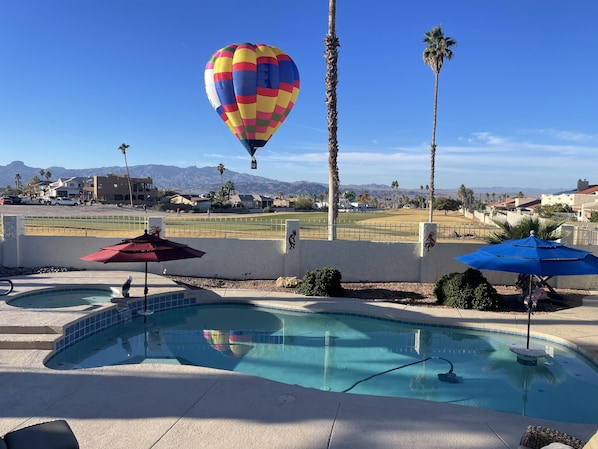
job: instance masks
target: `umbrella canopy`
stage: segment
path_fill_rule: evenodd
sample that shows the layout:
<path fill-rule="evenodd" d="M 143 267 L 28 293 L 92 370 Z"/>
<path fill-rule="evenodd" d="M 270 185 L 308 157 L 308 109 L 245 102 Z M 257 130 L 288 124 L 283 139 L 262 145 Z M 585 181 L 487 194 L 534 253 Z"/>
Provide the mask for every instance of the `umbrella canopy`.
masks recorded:
<path fill-rule="evenodd" d="M 206 252 L 194 249 L 186 245 L 163 239 L 158 236 L 146 233 L 141 236 L 130 239 L 126 239 L 119 243 L 114 245 L 105 247 L 96 252 L 80 258 L 81 260 L 106 263 L 123 262 L 161 262 L 186 259 L 191 258 L 201 258 Z"/>
<path fill-rule="evenodd" d="M 194 258 L 200 258 L 206 253 L 190 247 L 186 245 L 160 238 L 158 234 L 148 234 L 146 230 L 143 235 L 130 239 L 126 239 L 117 244 L 105 247 L 95 252 L 80 258 L 80 260 L 105 263 L 134 262 L 145 262 L 144 309 L 144 316 L 152 312 L 147 312 L 147 299 L 148 289 L 147 282 L 148 262 L 161 262 Z"/>
<path fill-rule="evenodd" d="M 498 244 L 489 245 L 465 255 L 454 258 L 477 269 L 482 269 L 511 272 L 530 275 L 529 290 L 527 302 L 528 312 L 527 350 L 529 350 L 530 327 L 531 315 L 533 309 L 532 284 L 532 276 L 587 275 L 598 274 L 598 258 L 587 251 L 568 247 L 559 242 L 545 240 L 535 237 L 532 230 L 532 235 L 524 239 L 508 240 Z"/>
<path fill-rule="evenodd" d="M 526 238 L 515 240 L 508 240 L 502 243 L 490 245 L 468 254 L 454 258 L 477 269 L 484 269 L 542 276 L 575 275 L 598 274 L 598 257 L 593 256 L 590 252 L 568 247 L 559 242 L 540 239 L 532 235 Z"/>

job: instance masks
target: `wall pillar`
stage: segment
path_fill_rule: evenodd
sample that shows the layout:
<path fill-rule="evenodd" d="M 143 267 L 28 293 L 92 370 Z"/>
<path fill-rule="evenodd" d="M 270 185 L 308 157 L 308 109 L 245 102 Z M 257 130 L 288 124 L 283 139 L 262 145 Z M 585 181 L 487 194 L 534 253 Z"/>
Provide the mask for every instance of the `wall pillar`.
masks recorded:
<path fill-rule="evenodd" d="M 155 216 L 153 217 L 149 217 L 148 220 L 148 227 L 147 232 L 151 234 L 153 229 L 154 230 L 158 230 L 159 228 L 159 235 L 161 238 L 165 238 L 165 218 L 160 216 L 156 217 Z"/>
<path fill-rule="evenodd" d="M 574 240 L 575 227 L 571 225 L 561 225 L 561 230 L 564 235 L 560 240 L 560 242 L 567 246 L 573 246 Z"/>
<path fill-rule="evenodd" d="M 25 233 L 25 224 L 23 216 L 7 215 L 2 216 L 3 223 L 4 241 L 2 246 L 3 250 L 3 257 L 2 264 L 7 267 L 19 267 L 21 263 L 20 256 L 20 237 Z"/>
<path fill-rule="evenodd" d="M 291 276 L 301 277 L 302 275 L 300 272 L 301 266 L 300 247 L 301 249 L 299 220 L 285 220 L 285 226 L 286 230 L 285 235 L 284 250 L 285 248 L 284 267 L 284 273 L 285 277 L 293 277 Z"/>
<path fill-rule="evenodd" d="M 436 282 L 437 266 L 436 243 L 437 245 L 437 226 L 435 223 L 426 222 L 422 223 L 419 223 L 419 237 L 418 241 L 419 245 L 420 269 L 420 282 L 425 283 Z"/>

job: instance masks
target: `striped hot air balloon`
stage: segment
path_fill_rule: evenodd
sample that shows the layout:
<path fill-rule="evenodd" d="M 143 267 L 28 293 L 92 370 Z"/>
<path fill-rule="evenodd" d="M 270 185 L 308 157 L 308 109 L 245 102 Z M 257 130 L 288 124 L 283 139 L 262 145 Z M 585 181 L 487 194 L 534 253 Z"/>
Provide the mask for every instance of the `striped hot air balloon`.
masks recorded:
<path fill-rule="evenodd" d="M 292 59 L 279 48 L 263 44 L 242 43 L 229 45 L 215 52 L 208 62 L 204 73 L 206 93 L 212 106 L 231 131 L 246 149 L 252 158 L 251 168 L 257 168 L 257 163 L 254 155 L 257 149 L 264 146 L 284 121 L 293 107 L 298 96 L 300 84 L 298 70 Z"/>

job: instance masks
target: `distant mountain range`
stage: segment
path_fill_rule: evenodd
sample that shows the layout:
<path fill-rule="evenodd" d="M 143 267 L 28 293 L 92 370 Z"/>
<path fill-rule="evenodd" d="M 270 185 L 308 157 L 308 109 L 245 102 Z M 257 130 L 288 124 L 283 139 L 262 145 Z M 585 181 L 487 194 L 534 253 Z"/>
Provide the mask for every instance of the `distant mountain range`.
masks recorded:
<path fill-rule="evenodd" d="M 193 193 L 200 194 L 219 189 L 221 182 L 220 174 L 215 166 L 181 168 L 181 167 L 161 165 L 138 165 L 129 167 L 130 177 L 151 177 L 155 187 L 161 190 L 172 190 L 182 193 Z M 280 192 L 286 195 L 322 195 L 328 190 L 328 184 L 317 183 L 305 181 L 287 182 L 236 172 L 226 169 L 222 177 L 224 181 L 232 181 L 238 193 L 247 194 L 253 193 L 273 196 Z M 51 172 L 51 180 L 73 177 L 90 177 L 96 175 L 119 174 L 127 173 L 125 166 L 119 166 L 79 169 L 68 169 L 63 167 L 53 166 L 42 170 Z M 14 185 L 16 173 L 20 174 L 22 184 L 26 184 L 35 176 L 40 177 L 41 168 L 29 167 L 20 161 L 15 161 L 5 166 L 0 166 L 0 188 Z M 548 191 L 530 188 L 470 187 L 476 194 L 489 193 L 508 193 L 513 195 L 521 191 L 527 196 L 532 196 L 564 190 L 556 189 Z M 371 196 L 379 196 L 388 195 L 392 190 L 389 185 L 375 184 L 366 184 L 362 185 L 341 185 L 341 191 L 352 189 L 357 193 L 368 191 Z M 411 196 L 425 194 L 418 189 L 410 189 L 398 188 L 398 194 Z M 436 189 L 436 196 L 456 196 L 457 188 L 451 189 Z"/>

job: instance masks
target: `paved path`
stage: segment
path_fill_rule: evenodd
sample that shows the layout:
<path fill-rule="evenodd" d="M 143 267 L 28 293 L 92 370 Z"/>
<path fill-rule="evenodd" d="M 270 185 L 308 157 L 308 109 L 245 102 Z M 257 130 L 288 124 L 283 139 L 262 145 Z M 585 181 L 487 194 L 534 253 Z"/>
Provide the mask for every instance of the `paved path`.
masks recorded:
<path fill-rule="evenodd" d="M 78 437 L 82 449 L 110 449 L 263 448 L 305 449 L 309 448 L 378 449 L 404 448 L 515 449 L 527 424 L 548 425 L 586 440 L 596 431 L 598 426 L 553 422 L 456 405 L 408 399 L 375 397 L 328 392 L 282 384 L 241 374 L 198 367 L 171 365 L 139 365 L 106 367 L 74 371 L 55 371 L 44 368 L 43 361 L 51 352 L 40 350 L 0 350 L 0 435 L 22 426 L 57 418 L 66 418 Z M 217 298 L 228 301 L 250 300 L 260 303 L 310 310 L 347 310 L 421 322 L 429 322 L 500 328 L 524 333 L 526 320 L 523 315 L 490 313 L 449 309 L 416 307 L 378 302 L 319 300 L 288 294 L 216 289 L 195 291 L 205 300 Z M 598 298 L 594 296 L 585 299 L 583 307 L 534 316 L 534 332 L 552 335 L 577 345 L 598 362 Z M 55 273 L 15 279 L 16 293 L 43 286 L 73 283 L 77 274 Z M 22 313 L 0 301 L 0 326 L 11 324 L 34 325 L 40 322 L 40 313 Z M 86 272 L 86 282 L 111 285 L 127 276 L 126 272 Z M 181 288 L 161 276 L 149 275 L 150 293 Z M 44 319 L 55 325 L 69 321 L 82 311 L 44 313 Z M 132 295 L 140 295 L 141 291 L 133 290 Z"/>

